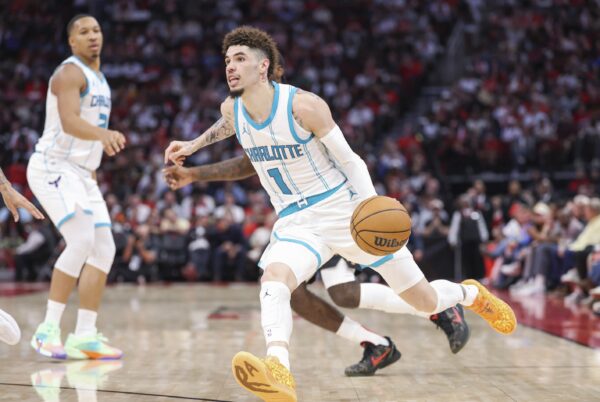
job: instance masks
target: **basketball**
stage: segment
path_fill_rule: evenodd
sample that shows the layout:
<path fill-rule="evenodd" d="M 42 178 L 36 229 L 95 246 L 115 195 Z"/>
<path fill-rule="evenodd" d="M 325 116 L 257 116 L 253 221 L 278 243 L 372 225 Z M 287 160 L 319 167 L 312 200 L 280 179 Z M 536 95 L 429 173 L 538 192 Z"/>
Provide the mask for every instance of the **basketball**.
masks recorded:
<path fill-rule="evenodd" d="M 362 250 L 370 254 L 378 256 L 382 256 L 394 253 L 405 245 L 409 238 L 411 233 L 411 219 L 409 214 L 403 205 L 395 199 L 383 196 L 375 196 L 361 202 L 355 210 L 352 216 L 350 227 L 353 239 Z"/>

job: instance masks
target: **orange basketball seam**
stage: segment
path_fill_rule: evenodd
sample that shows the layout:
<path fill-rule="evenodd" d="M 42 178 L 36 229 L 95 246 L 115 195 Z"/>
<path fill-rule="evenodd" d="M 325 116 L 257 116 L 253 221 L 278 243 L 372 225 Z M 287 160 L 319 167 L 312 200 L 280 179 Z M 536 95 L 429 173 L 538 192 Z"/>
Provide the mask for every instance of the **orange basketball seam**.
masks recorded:
<path fill-rule="evenodd" d="M 356 210 L 354 211 L 353 216 L 351 223 L 351 226 L 355 225 L 354 224 L 354 220 L 358 215 L 363 208 L 372 201 L 376 199 L 377 199 L 378 196 L 374 196 L 366 200 L 363 200 Z"/>
<path fill-rule="evenodd" d="M 361 219 L 360 221 L 353 225 L 354 226 L 356 227 L 357 226 L 362 222 L 370 217 L 371 217 L 380 213 L 392 211 L 400 211 L 404 212 L 408 215 L 407 211 L 403 209 L 399 208 L 389 208 L 391 209 L 386 209 L 377 211 L 370 214 Z"/>
<path fill-rule="evenodd" d="M 368 232 L 387 233 L 389 234 L 394 233 L 402 233 L 409 232 L 411 231 L 410 227 L 409 229 L 397 231 L 384 231 L 380 230 L 362 229 L 357 232 L 359 233 L 363 232 Z M 357 230 L 355 229 L 354 229 L 355 231 Z"/>

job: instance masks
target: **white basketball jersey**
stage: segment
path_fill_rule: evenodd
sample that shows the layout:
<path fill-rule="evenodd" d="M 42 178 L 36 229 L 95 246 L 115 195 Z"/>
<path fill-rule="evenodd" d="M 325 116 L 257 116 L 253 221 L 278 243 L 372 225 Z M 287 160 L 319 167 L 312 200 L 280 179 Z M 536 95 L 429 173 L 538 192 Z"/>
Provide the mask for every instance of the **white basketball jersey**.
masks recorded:
<path fill-rule="evenodd" d="M 57 98 L 51 91 L 51 76 L 46 101 L 46 115 L 44 131 L 36 146 L 36 151 L 48 156 L 66 160 L 88 170 L 96 170 L 100 165 L 103 149 L 101 141 L 92 141 L 79 139 L 64 132 L 62 127 L 57 104 Z M 70 62 L 77 66 L 83 71 L 86 81 L 86 91 L 80 95 L 81 97 L 80 117 L 95 126 L 107 128 L 111 109 L 111 93 L 110 88 L 103 74 L 95 72 L 74 55 L 64 60 L 61 66 Z"/>
<path fill-rule="evenodd" d="M 297 88 L 289 85 L 273 83 L 275 90 L 271 113 L 265 122 L 259 124 L 252 120 L 244 107 L 240 97 L 236 98 L 234 105 L 235 127 L 237 138 L 253 165 L 263 186 L 268 193 L 277 213 L 282 217 L 313 204 L 333 194 L 346 182 L 346 177 L 338 167 L 319 139 L 301 127 L 295 120 L 292 114 L 292 104 Z"/>

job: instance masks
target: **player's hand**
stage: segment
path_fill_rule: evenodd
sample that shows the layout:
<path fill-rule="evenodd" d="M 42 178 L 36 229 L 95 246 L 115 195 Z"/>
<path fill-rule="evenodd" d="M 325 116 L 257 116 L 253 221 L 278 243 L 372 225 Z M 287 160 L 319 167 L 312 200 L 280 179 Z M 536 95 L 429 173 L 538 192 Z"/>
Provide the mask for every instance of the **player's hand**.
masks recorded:
<path fill-rule="evenodd" d="M 6 206 L 12 214 L 15 222 L 19 222 L 19 217 L 18 208 L 23 208 L 27 210 L 31 215 L 37 219 L 44 219 L 44 215 L 30 202 L 23 196 L 19 193 L 9 184 L 5 184 L 0 186 L 0 190 L 3 199 Z"/>
<path fill-rule="evenodd" d="M 126 143 L 126 139 L 124 135 L 118 131 L 112 130 L 107 130 L 100 140 L 102 143 L 104 151 L 110 156 L 114 156 L 115 155 L 124 149 Z"/>
<path fill-rule="evenodd" d="M 184 161 L 186 157 L 193 154 L 195 150 L 192 145 L 191 141 L 172 141 L 169 145 L 165 151 L 164 159 L 164 163 L 168 164 L 170 160 L 174 165 L 182 166 Z"/>
<path fill-rule="evenodd" d="M 183 166 L 174 165 L 163 169 L 162 171 L 166 182 L 171 189 L 176 190 L 181 188 L 193 182 L 194 180 L 192 172 L 189 168 L 181 167 Z"/>

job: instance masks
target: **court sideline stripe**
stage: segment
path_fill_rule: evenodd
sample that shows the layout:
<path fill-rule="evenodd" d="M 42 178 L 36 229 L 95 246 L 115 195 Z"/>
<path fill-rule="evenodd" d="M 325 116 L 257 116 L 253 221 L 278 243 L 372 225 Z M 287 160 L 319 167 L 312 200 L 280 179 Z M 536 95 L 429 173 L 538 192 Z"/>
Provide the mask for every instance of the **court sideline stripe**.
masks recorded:
<path fill-rule="evenodd" d="M 109 393 L 120 394 L 135 395 L 167 398 L 187 400 L 201 401 L 210 402 L 236 402 L 234 401 L 215 399 L 209 399 L 197 397 L 190 397 L 169 395 L 159 394 L 145 393 L 128 391 L 106 390 L 97 389 L 96 392 Z M 0 386 L 13 386 L 28 387 L 35 388 L 30 384 L 7 383 L 0 382 Z M 67 387 L 61 386 L 59 387 L 46 387 L 49 388 L 54 388 L 70 390 L 93 390 L 91 389 L 81 388 Z"/>

